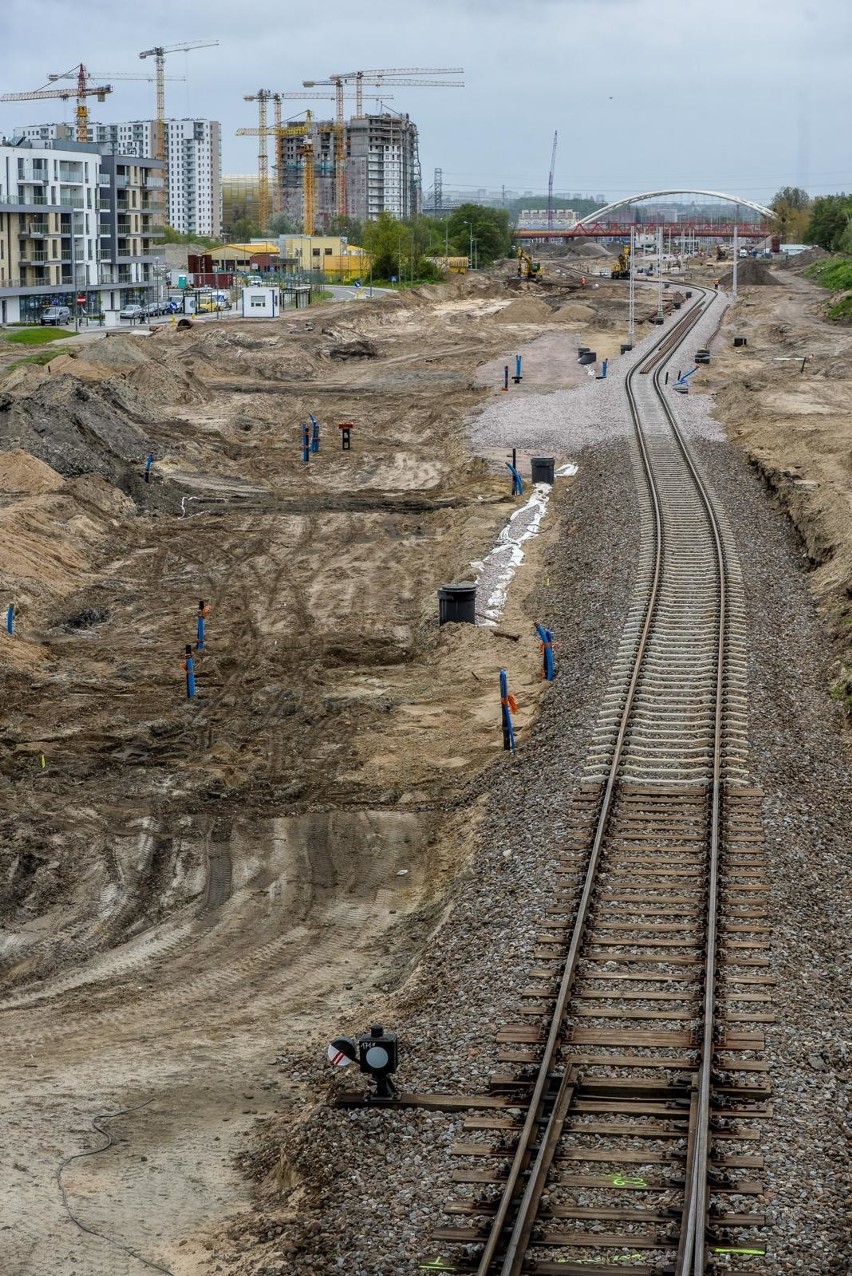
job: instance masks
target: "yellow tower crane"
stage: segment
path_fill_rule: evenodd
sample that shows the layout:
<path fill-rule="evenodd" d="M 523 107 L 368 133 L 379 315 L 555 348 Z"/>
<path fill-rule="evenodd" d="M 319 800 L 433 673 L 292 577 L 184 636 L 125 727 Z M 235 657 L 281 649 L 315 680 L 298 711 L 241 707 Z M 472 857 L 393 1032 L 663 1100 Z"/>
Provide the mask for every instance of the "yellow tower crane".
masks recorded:
<path fill-rule="evenodd" d="M 139 53 L 139 59 L 155 57 L 156 101 L 156 108 L 154 157 L 164 162 L 165 205 L 168 211 L 168 160 L 165 123 L 165 55 L 174 52 L 187 52 L 195 49 L 218 46 L 219 40 L 211 41 L 195 41 L 166 46 L 157 46 Z"/>
<path fill-rule="evenodd" d="M 82 63 L 77 67 L 57 78 L 76 78 L 77 82 L 76 90 L 60 88 L 43 88 L 36 91 L 0 95 L 0 101 L 21 101 L 59 98 L 65 100 L 75 96 L 77 100 L 76 113 L 76 141 L 85 143 L 88 139 L 88 111 L 85 100 L 93 95 L 101 102 L 105 102 L 107 94 L 112 92 L 112 85 L 92 86 L 89 82 L 89 74 Z"/>
<path fill-rule="evenodd" d="M 310 111 L 305 112 L 305 122 L 284 124 L 280 115 L 280 102 L 283 97 L 301 95 L 272 94 L 276 106 L 275 121 L 272 126 L 265 125 L 254 128 L 241 128 L 236 131 L 236 136 L 255 136 L 259 138 L 259 174 L 263 163 L 262 156 L 265 149 L 265 137 L 274 136 L 276 140 L 277 171 L 279 192 L 283 203 L 283 187 L 281 181 L 284 159 L 284 140 L 289 137 L 299 137 L 303 139 L 299 147 L 299 155 L 303 162 L 303 196 L 302 201 L 304 234 L 314 234 L 315 210 L 315 178 L 313 162 L 313 142 L 310 136 L 314 118 Z M 270 204 L 275 205 L 275 197 L 269 199 L 267 183 L 267 197 Z"/>
<path fill-rule="evenodd" d="M 256 129 L 238 129 L 237 135 L 258 136 L 258 216 L 261 233 L 265 235 L 270 215 L 269 173 L 268 152 L 268 139 L 270 132 L 275 133 L 275 129 L 268 128 L 268 102 L 276 96 L 271 90 L 260 89 L 256 94 L 244 95 L 244 100 L 258 102 L 258 124 Z"/>
<path fill-rule="evenodd" d="M 464 88 L 463 82 L 451 80 L 426 80 L 406 78 L 411 74 L 420 74 L 421 68 L 385 68 L 377 70 L 333 74 L 324 80 L 307 80 L 302 83 L 307 88 L 330 86 L 334 88 L 336 104 L 335 129 L 335 176 L 336 210 L 338 216 L 346 216 L 347 208 L 344 114 L 344 85 L 354 82 L 356 87 L 356 117 L 363 115 L 363 88 L 366 84 L 376 88 L 406 86 Z M 463 74 L 463 68 L 423 68 L 421 73 Z"/>

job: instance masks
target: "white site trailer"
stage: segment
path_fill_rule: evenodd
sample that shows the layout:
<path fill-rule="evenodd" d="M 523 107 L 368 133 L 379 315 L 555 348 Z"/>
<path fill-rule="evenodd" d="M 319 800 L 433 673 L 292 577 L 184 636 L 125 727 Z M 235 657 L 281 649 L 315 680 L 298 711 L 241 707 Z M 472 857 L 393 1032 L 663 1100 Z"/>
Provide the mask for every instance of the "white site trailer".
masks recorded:
<path fill-rule="evenodd" d="M 242 301 L 242 317 L 257 318 L 272 318 L 278 316 L 280 307 L 279 290 L 277 286 L 246 286 L 241 289 Z"/>

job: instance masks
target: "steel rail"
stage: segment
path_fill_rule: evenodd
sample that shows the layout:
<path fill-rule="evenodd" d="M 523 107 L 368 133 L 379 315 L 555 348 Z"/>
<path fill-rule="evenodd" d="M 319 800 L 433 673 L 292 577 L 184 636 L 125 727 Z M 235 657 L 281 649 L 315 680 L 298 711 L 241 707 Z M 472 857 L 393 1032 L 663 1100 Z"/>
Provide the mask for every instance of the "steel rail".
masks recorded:
<path fill-rule="evenodd" d="M 533 1156 L 533 1145 L 542 1120 L 542 1110 L 559 1046 L 565 1014 L 572 994 L 581 945 L 585 935 L 600 856 L 615 792 L 617 777 L 643 662 L 660 594 L 664 540 L 661 501 L 643 434 L 632 383 L 644 359 L 627 373 L 625 387 L 651 496 L 655 534 L 655 560 L 642 627 L 597 822 L 586 874 L 550 1027 L 522 1131 L 507 1177 L 505 1188 L 477 1266 L 476 1276 L 490 1276 L 515 1201 L 518 1185 Z M 551 1129 L 555 1113 L 567 1111 L 566 1093 L 575 1083 L 572 1069 L 564 1071 L 541 1137 L 541 1152 L 530 1175 L 500 1268 L 500 1276 L 520 1276 L 528 1240 L 555 1141 Z M 661 337 L 649 354 L 671 337 L 671 331 Z M 704 313 L 703 304 L 697 303 L 693 310 Z"/>
<path fill-rule="evenodd" d="M 709 1154 L 709 1129 L 716 991 L 716 955 L 718 939 L 718 902 L 722 815 L 722 777 L 724 698 L 724 664 L 727 617 L 726 563 L 722 536 L 710 496 L 692 458 L 688 446 L 660 385 L 661 366 L 654 372 L 654 386 L 705 509 L 714 542 L 718 570 L 719 592 L 713 764 L 711 786 L 705 958 L 704 1011 L 695 1142 L 691 1157 L 691 1176 L 688 1181 L 684 1215 L 685 1244 L 683 1251 L 683 1266 L 676 1276 L 703 1276 L 705 1269 L 705 1233 L 707 1209 L 707 1173 Z"/>

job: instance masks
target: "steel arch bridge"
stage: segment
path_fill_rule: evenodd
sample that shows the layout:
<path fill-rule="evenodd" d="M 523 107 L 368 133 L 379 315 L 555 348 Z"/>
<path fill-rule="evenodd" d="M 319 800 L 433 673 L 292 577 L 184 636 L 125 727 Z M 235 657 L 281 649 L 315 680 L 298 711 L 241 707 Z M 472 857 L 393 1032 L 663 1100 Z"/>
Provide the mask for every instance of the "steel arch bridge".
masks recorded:
<path fill-rule="evenodd" d="M 574 226 L 564 230 L 543 229 L 515 230 L 515 240 L 557 241 L 578 238 L 622 238 L 630 235 L 631 227 L 640 225 L 633 219 L 611 219 L 611 215 L 644 201 L 679 195 L 687 195 L 718 199 L 748 210 L 759 217 L 761 221 L 731 219 L 723 222 L 709 222 L 705 219 L 686 218 L 677 222 L 641 223 L 642 230 L 650 234 L 660 226 L 691 237 L 706 238 L 732 238 L 735 226 L 740 238 L 763 239 L 772 234 L 772 222 L 776 216 L 772 210 L 754 201 L 722 192 L 692 189 L 669 189 L 640 193 L 611 203 L 578 221 Z"/>

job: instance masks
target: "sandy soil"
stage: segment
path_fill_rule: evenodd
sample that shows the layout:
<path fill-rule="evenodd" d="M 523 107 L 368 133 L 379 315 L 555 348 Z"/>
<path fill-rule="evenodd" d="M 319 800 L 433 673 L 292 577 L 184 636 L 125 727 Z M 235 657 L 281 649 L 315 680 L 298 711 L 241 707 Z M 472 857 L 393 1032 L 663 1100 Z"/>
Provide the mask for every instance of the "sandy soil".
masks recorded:
<path fill-rule="evenodd" d="M 16 605 L 15 637 L 0 636 L 6 712 L 0 750 L 0 964 L 4 1034 L 17 1045 L 2 1062 L 3 1110 L 16 1154 L 0 1168 L 5 1213 L 0 1265 L 20 1276 L 138 1274 L 142 1258 L 180 1276 L 210 1271 L 210 1233 L 251 1204 L 233 1159 L 257 1119 L 301 1103 L 298 1072 L 283 1085 L 274 1061 L 283 1044 L 323 1031 L 416 958 L 470 839 L 476 776 L 500 751 L 496 672 L 508 669 L 523 737 L 542 694 L 531 599 L 551 527 L 532 541 L 498 629 L 436 626 L 436 587 L 471 576 L 515 508 L 501 464 L 469 453 L 466 420 L 497 391 L 488 368 L 522 350 L 541 386 L 568 387 L 575 370 L 559 341 L 618 342 L 624 290 L 605 284 L 569 318 L 551 316 L 574 299 L 576 281 L 550 289 L 547 315 L 517 324 L 499 316 L 528 295 L 486 278 L 369 303 L 326 306 L 270 324 L 219 323 L 108 338 L 62 350 L 54 364 L 15 370 L 0 386 L 0 603 Z M 211 607 L 195 702 L 186 702 L 181 663 L 202 597 Z M 322 423 L 321 453 L 302 464 L 300 424 L 312 410 Z M 336 425 L 353 419 L 353 451 L 341 451 Z M 93 1118 L 114 1140 L 100 1155 L 62 1163 L 105 1142 Z M 151 485 L 140 477 L 148 450 L 156 457 Z"/>
<path fill-rule="evenodd" d="M 744 288 L 737 305 L 727 312 L 726 322 L 713 347 L 713 362 L 697 388 L 716 392 L 716 413 L 733 440 L 741 444 L 797 527 L 813 569 L 812 584 L 834 638 L 837 652 L 834 693 L 852 715 L 852 415 L 849 408 L 852 391 L 852 328 L 824 319 L 826 292 L 789 269 L 772 271 L 777 286 Z M 733 336 L 745 336 L 748 345 L 734 349 Z"/>

